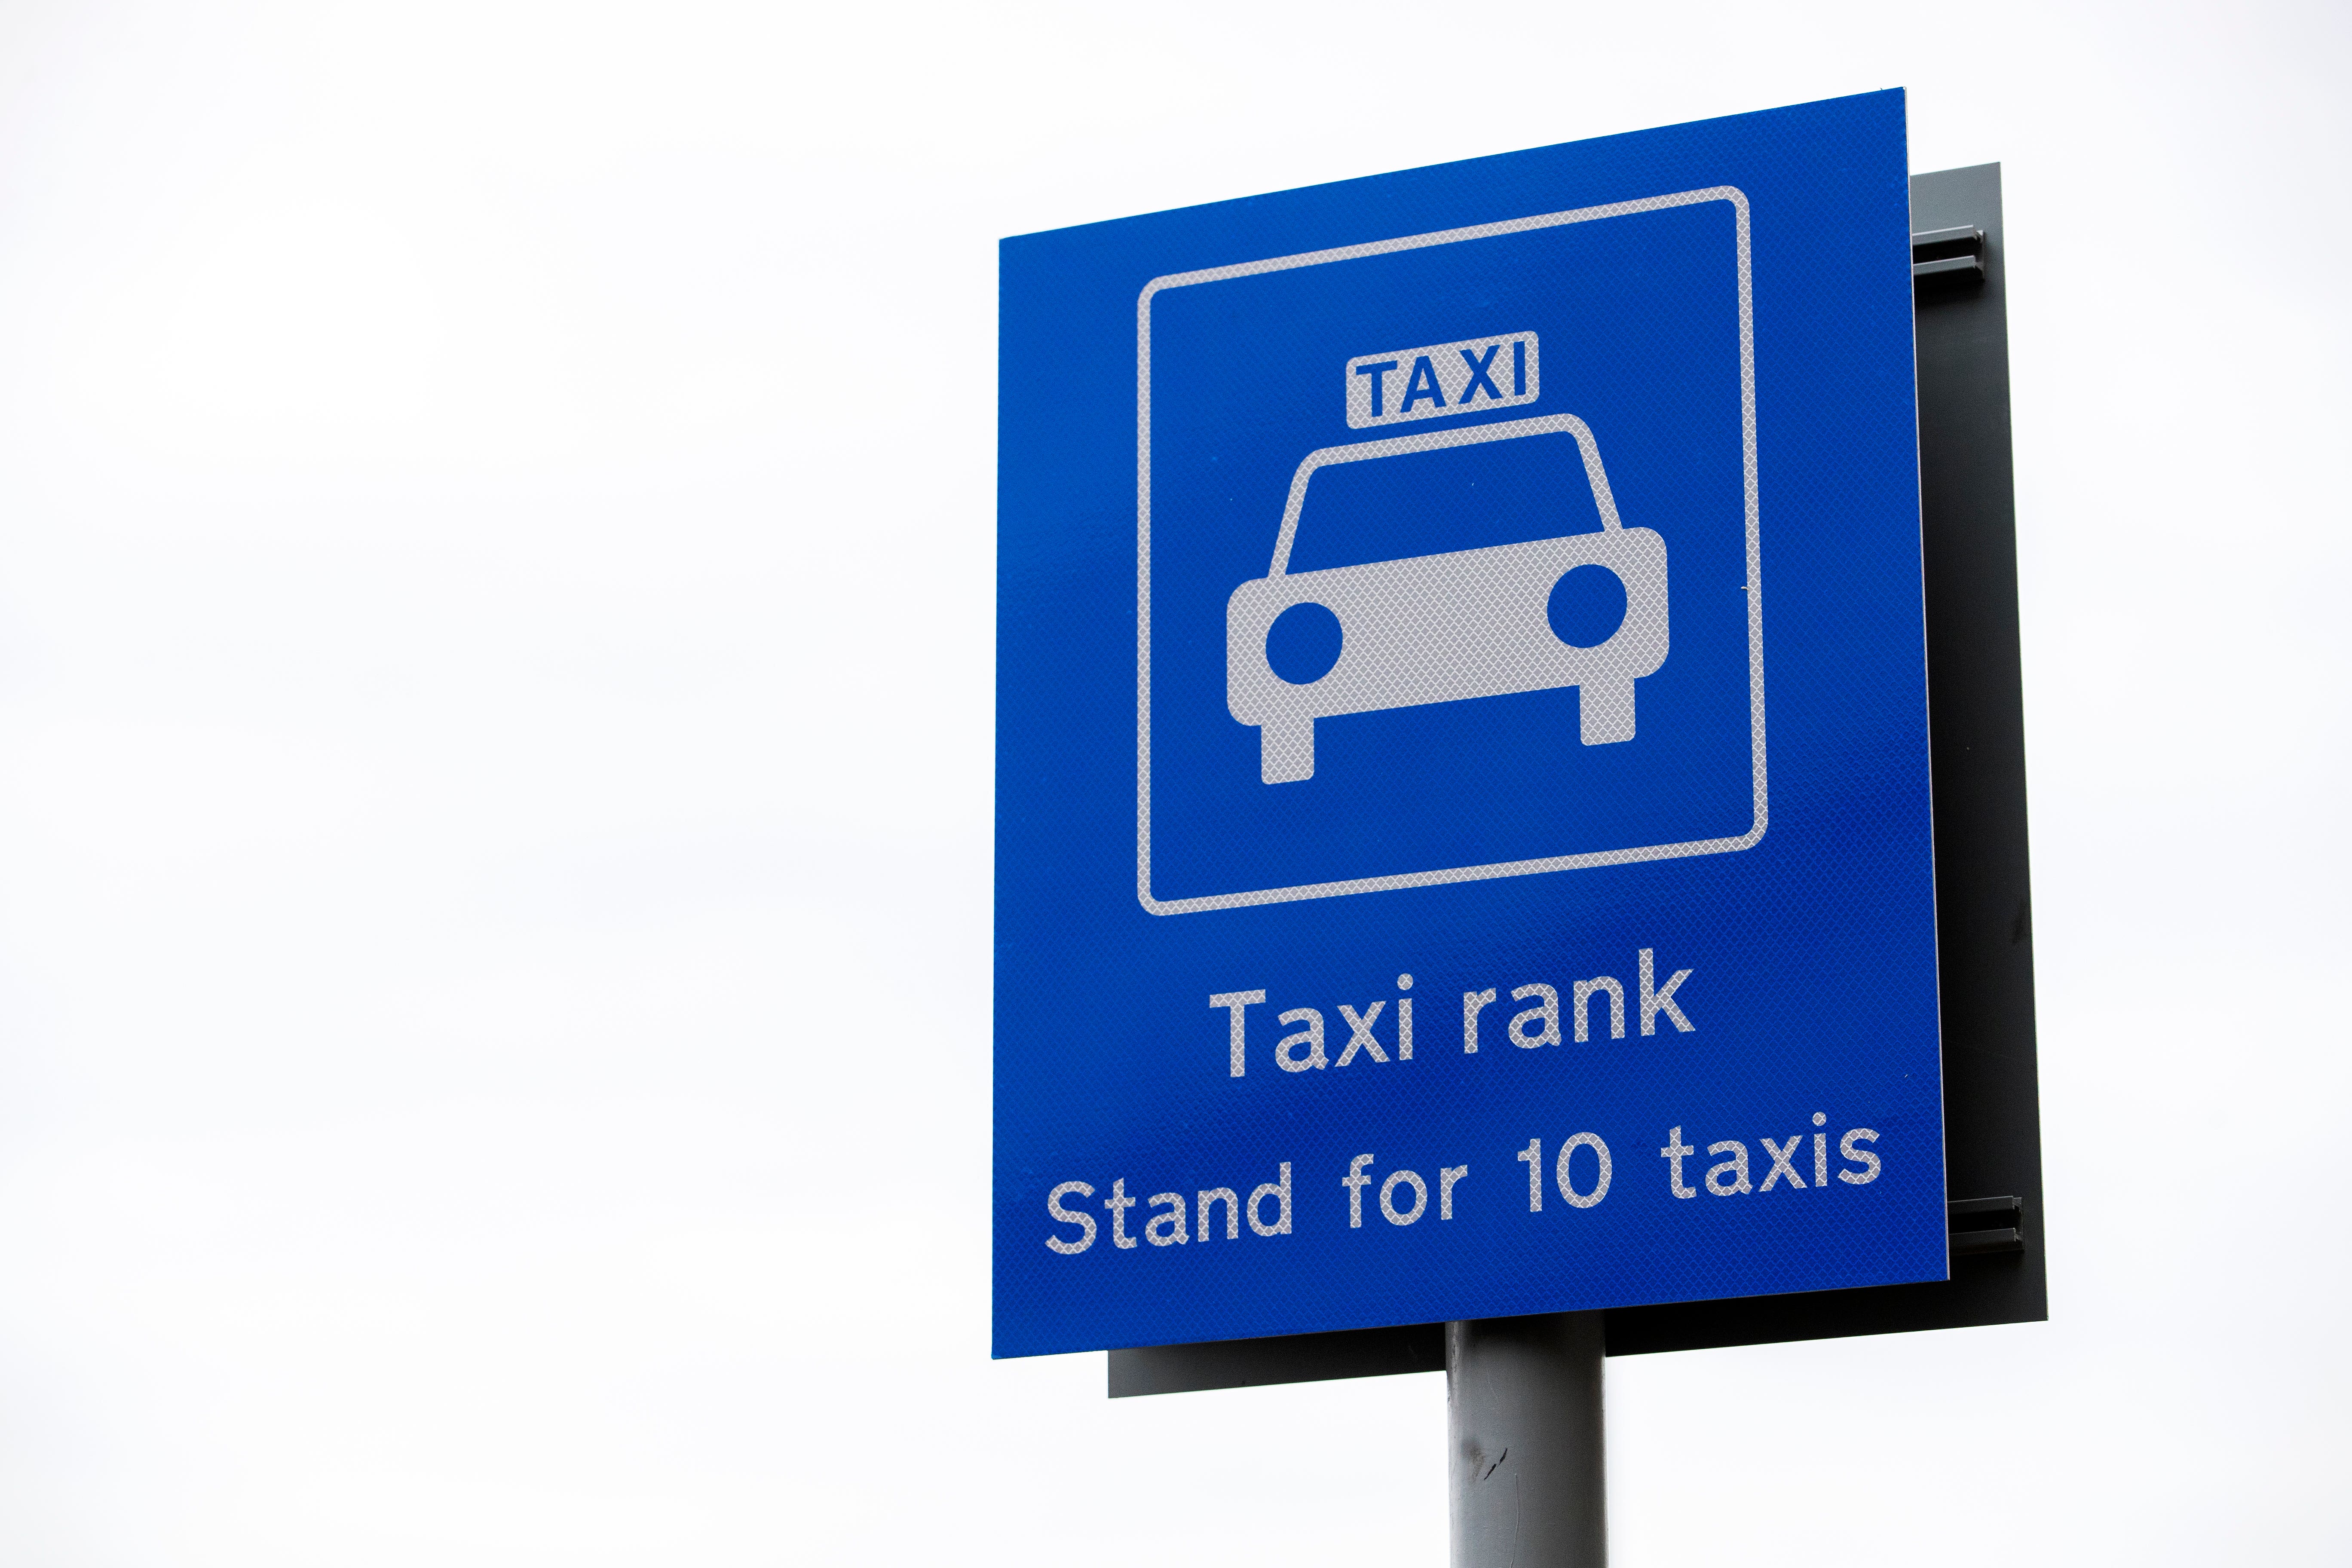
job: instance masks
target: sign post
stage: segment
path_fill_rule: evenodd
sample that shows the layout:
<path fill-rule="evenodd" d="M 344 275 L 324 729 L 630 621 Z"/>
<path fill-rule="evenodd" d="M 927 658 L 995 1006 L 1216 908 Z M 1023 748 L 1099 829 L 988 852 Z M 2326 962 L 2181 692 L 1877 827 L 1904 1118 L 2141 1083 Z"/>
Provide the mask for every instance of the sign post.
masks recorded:
<path fill-rule="evenodd" d="M 1989 1023 L 2008 1071 L 2021 994 L 2026 1137 L 2031 1138 L 2031 975 L 1979 933 L 1973 864 L 1938 880 L 1937 860 L 2009 819 L 1973 807 L 1958 840 L 1930 795 L 2003 799 L 2002 699 L 1969 709 L 1970 776 L 1927 725 L 1936 593 L 1989 595 L 1982 550 L 1922 576 L 1921 438 L 1943 418 L 1913 373 L 1913 229 L 1900 94 L 1886 92 L 1007 240 L 1003 268 L 995 1293 L 998 1354 L 1109 1348 L 1114 1394 L 1443 1367 L 1448 1372 L 1456 1563 L 1602 1562 L 1601 1353 L 1870 1330 L 1850 1300 L 1949 1301 L 1957 1209 L 2000 1215 L 1990 1194 L 1946 1193 L 1945 1101 L 1976 1138 L 1988 1079 L 1945 1073 L 1946 1019 Z M 1998 247 L 1977 229 L 1933 241 L 1930 272 L 1982 287 Z M 2017 1243 L 2032 1280 L 1951 1321 L 2040 1316 L 2040 1257 Z M 2021 752 L 2012 860 L 2022 897 Z M 1938 661 L 1939 703 L 1969 680 Z"/>
<path fill-rule="evenodd" d="M 1601 1568 L 1606 1560 L 1602 1312 L 1591 1311 L 1448 1323 L 1444 1328 L 1448 1399 L 1450 1545 L 1454 1568 Z"/>

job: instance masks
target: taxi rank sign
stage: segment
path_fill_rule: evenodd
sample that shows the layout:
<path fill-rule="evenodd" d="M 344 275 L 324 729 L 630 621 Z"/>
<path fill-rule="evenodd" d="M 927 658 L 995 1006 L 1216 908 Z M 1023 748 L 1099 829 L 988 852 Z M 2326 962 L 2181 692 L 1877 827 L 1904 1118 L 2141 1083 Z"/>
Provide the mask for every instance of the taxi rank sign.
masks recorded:
<path fill-rule="evenodd" d="M 1889 91 L 1013 238 L 1003 244 L 993 1254 L 995 1352 L 1025 1355 L 1946 1279 L 1947 1258 L 1904 100 Z"/>

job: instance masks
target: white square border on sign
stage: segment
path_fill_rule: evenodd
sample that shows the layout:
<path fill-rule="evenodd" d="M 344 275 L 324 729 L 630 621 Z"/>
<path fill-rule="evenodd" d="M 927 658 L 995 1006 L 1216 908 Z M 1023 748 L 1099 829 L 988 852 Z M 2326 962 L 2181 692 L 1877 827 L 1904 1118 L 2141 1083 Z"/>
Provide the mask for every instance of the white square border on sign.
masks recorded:
<path fill-rule="evenodd" d="M 1151 279 L 1138 300 L 1138 681 L 1137 892 L 1142 907 L 1155 916 L 1184 913 L 1743 850 L 1761 840 L 1768 825 L 1763 667 L 1761 647 L 1761 586 L 1750 252 L 1750 217 L 1748 197 L 1734 186 L 1715 187 L 1171 275 Z M 1156 294 L 1170 289 L 1719 200 L 1735 208 L 1738 289 L 1754 815 L 1750 829 L 1741 836 L 1162 900 L 1150 892 L 1150 577 L 1151 305 Z"/>

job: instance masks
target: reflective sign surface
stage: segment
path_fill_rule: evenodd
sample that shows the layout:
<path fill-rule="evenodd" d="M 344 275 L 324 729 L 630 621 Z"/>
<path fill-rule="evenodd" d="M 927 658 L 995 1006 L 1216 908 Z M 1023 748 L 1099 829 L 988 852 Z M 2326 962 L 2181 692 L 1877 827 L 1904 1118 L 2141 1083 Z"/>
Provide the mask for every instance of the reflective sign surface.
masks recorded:
<path fill-rule="evenodd" d="M 1020 1354 L 1942 1278 L 1945 1256 L 1906 160 L 1901 94 L 1887 92 L 1007 240 L 1003 274 L 995 1278 L 997 1352 Z"/>

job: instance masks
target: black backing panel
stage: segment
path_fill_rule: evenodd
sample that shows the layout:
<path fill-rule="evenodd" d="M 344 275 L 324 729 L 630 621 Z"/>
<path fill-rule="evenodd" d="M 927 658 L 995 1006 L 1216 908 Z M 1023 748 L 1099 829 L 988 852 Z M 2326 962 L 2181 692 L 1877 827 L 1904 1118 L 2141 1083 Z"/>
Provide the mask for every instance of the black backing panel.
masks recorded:
<path fill-rule="evenodd" d="M 1917 281 L 1916 324 L 1948 1198 L 2018 1198 L 2022 1249 L 1956 1256 L 1945 1282 L 1611 1310 L 1606 1350 L 1613 1355 L 2046 1320 L 2046 1303 L 2028 844 L 2000 169 L 1992 164 L 1915 175 L 1911 181 L 1912 231 L 1980 227 L 1984 274 L 1948 273 Z M 1109 1392 L 1113 1397 L 1444 1369 L 1443 1326 L 1429 1324 L 1109 1352 Z"/>

